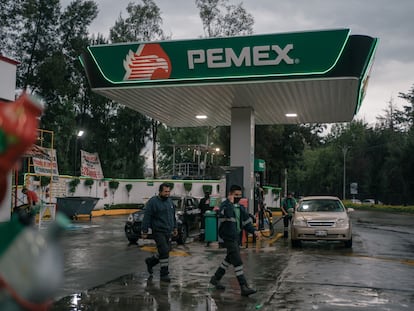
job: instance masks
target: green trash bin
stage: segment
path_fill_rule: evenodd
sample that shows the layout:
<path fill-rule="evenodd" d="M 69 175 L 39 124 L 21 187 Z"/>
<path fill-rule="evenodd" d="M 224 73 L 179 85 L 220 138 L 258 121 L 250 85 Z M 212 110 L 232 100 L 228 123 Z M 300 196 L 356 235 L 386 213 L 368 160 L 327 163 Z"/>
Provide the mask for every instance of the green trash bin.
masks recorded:
<path fill-rule="evenodd" d="M 205 240 L 206 242 L 210 242 L 217 241 L 217 216 L 215 211 L 206 211 L 204 215 L 205 221 Z"/>

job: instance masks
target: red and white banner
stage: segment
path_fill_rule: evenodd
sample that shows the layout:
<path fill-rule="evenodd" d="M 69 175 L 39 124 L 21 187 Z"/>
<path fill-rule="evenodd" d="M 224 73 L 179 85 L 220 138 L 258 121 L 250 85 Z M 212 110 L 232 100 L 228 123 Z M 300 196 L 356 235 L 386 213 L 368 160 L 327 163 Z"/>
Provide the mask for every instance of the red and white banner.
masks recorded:
<path fill-rule="evenodd" d="M 100 179 L 104 178 L 99 158 L 98 153 L 89 153 L 85 151 L 81 150 L 81 176 L 87 176 L 96 179 Z"/>
<path fill-rule="evenodd" d="M 48 175 L 46 176 L 54 175 L 59 176 L 58 167 L 56 154 L 56 150 L 47 148 L 37 147 L 38 148 L 42 149 L 43 154 L 33 155 L 32 159 L 34 168 L 34 172 L 39 175 Z M 45 154 L 49 155 L 47 156 L 43 155 Z"/>

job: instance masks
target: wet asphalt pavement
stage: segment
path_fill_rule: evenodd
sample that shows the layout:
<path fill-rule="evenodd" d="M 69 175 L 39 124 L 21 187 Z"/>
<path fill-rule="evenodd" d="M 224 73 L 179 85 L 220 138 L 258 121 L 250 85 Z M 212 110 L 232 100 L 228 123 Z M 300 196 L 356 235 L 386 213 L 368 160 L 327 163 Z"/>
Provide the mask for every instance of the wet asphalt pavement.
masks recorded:
<path fill-rule="evenodd" d="M 292 249 L 289 242 L 279 238 L 269 245 L 269 240 L 263 238 L 260 243 L 241 250 L 247 281 L 259 292 L 249 297 L 242 297 L 232 268 L 228 269 L 222 283 L 227 286 L 225 291 L 214 290 L 207 282 L 226 254 L 215 242 L 207 248 L 204 243 L 193 241 L 183 246 L 174 245 L 170 260 L 171 284 L 165 284 L 159 281 L 159 268 L 155 267 L 153 279 L 148 277 L 144 260 L 154 248 L 152 244 L 129 245 L 122 229 L 127 216 L 114 216 L 96 217 L 90 221 L 74 222 L 72 228 L 65 233 L 61 241 L 65 258 L 65 283 L 58 291 L 52 310 L 276 310 L 414 310 L 414 215 L 407 215 L 372 212 L 354 211 L 352 215 L 354 232 L 352 249 L 345 249 L 341 243 L 314 242 L 302 243 L 302 248 Z M 278 231 L 282 230 L 280 221 Z"/>

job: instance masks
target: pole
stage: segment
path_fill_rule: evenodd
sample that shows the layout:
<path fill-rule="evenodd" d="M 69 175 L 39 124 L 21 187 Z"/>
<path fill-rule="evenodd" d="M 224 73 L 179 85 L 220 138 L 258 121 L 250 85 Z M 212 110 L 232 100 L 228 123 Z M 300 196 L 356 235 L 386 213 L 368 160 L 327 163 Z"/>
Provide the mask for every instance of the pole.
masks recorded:
<path fill-rule="evenodd" d="M 173 173 L 173 176 L 175 176 L 175 158 L 176 146 L 174 143 L 173 148 L 173 171 L 172 169 Z"/>
<path fill-rule="evenodd" d="M 342 147 L 343 157 L 343 199 L 344 201 L 346 197 L 345 192 L 346 194 L 346 155 L 348 150 L 348 146 L 344 146 Z"/>
<path fill-rule="evenodd" d="M 197 156 L 198 162 L 197 160 L 198 164 L 197 166 L 198 168 L 198 178 L 200 175 L 200 157 L 201 153 L 200 146 L 196 147 L 198 148 L 197 150 L 197 154 L 198 158 Z"/>
<path fill-rule="evenodd" d="M 76 166 L 77 162 L 76 164 L 77 160 L 76 162 L 77 158 L 77 136 L 75 136 L 74 149 L 74 161 L 73 176 L 76 176 Z"/>

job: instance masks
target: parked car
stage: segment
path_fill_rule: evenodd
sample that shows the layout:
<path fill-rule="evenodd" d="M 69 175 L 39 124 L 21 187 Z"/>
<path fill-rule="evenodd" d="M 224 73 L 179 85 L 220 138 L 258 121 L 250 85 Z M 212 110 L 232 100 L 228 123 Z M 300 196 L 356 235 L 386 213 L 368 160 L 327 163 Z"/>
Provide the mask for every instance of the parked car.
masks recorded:
<path fill-rule="evenodd" d="M 176 208 L 176 217 L 178 232 L 178 236 L 172 239 L 179 244 L 185 244 L 190 230 L 197 229 L 199 226 L 201 218 L 200 210 L 198 206 L 199 202 L 197 198 L 190 196 L 183 197 L 177 196 L 170 196 Z M 143 209 L 133 213 L 128 216 L 125 226 L 125 233 L 127 238 L 130 243 L 136 243 L 141 237 L 141 225 L 144 217 L 145 207 Z M 151 234 L 147 237 L 151 240 Z"/>
<path fill-rule="evenodd" d="M 348 213 L 354 209 L 346 209 L 338 197 L 330 196 L 309 196 L 301 199 L 296 206 L 291 225 L 291 243 L 293 247 L 301 246 L 301 241 L 315 241 L 320 240 L 339 241 L 343 241 L 346 248 L 352 248 L 352 225 Z"/>
<path fill-rule="evenodd" d="M 362 202 L 362 204 L 376 204 L 381 205 L 384 204 L 380 201 L 377 201 L 377 204 L 375 199 L 364 199 Z"/>

